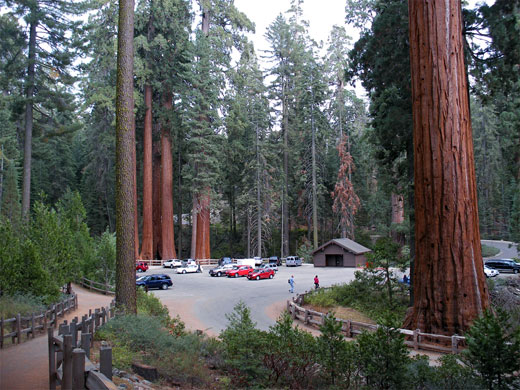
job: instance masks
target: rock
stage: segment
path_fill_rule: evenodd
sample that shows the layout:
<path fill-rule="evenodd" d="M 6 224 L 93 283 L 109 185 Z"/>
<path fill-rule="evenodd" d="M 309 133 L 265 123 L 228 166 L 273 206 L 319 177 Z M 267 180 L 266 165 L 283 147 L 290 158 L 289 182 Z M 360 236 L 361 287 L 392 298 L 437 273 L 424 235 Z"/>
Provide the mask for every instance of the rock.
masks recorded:
<path fill-rule="evenodd" d="M 129 387 L 125 384 L 120 384 L 118 387 L 118 388 L 122 389 L 126 389 Z"/>
<path fill-rule="evenodd" d="M 157 380 L 158 378 L 157 368 L 140 363 L 133 363 L 132 366 L 132 370 L 137 374 L 141 376 L 145 379 L 152 382 Z"/>

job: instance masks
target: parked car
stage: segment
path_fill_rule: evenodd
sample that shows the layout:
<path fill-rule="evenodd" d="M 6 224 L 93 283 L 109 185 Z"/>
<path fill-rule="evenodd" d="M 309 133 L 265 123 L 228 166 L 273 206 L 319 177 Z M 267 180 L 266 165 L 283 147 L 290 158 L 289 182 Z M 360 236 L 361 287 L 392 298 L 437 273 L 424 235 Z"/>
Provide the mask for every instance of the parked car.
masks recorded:
<path fill-rule="evenodd" d="M 286 265 L 287 267 L 292 266 L 301 266 L 302 264 L 302 259 L 297 256 L 288 256 L 286 259 Z"/>
<path fill-rule="evenodd" d="M 484 272 L 487 278 L 488 277 L 494 277 L 498 275 L 499 275 L 499 271 L 495 269 L 487 267 L 489 266 L 484 265 Z"/>
<path fill-rule="evenodd" d="M 510 271 L 514 273 L 514 274 L 518 274 L 520 271 L 520 263 L 518 263 L 512 259 L 490 259 L 485 262 L 485 265 L 490 268 L 497 269 L 500 271 Z"/>
<path fill-rule="evenodd" d="M 168 260 L 163 263 L 163 268 L 170 268 L 179 267 L 183 265 L 181 260 L 177 259 L 171 259 L 169 260 Z"/>
<path fill-rule="evenodd" d="M 195 273 L 199 273 L 203 271 L 202 267 L 200 265 L 194 264 L 188 264 L 188 265 L 177 268 L 176 271 L 177 274 Z"/>
<path fill-rule="evenodd" d="M 236 278 L 240 276 L 246 276 L 251 272 L 253 271 L 253 267 L 249 265 L 240 265 L 235 268 L 230 270 L 225 273 L 229 277 L 234 277 Z"/>
<path fill-rule="evenodd" d="M 232 262 L 232 258 L 230 257 L 223 257 L 218 261 L 218 265 L 220 266 L 228 264 L 231 264 Z"/>
<path fill-rule="evenodd" d="M 173 284 L 169 275 L 161 274 L 155 274 L 153 275 L 148 275 L 140 277 L 136 281 L 136 287 L 147 288 L 149 289 L 153 288 L 157 288 L 165 290 L 169 287 L 174 285 Z"/>
<path fill-rule="evenodd" d="M 136 262 L 136 272 L 146 272 L 148 269 L 149 268 L 147 263 L 145 262 Z"/>
<path fill-rule="evenodd" d="M 275 274 L 274 270 L 265 268 L 257 268 L 247 275 L 247 278 L 250 280 L 271 279 L 275 276 Z"/>
<path fill-rule="evenodd" d="M 255 266 L 260 266 L 263 262 L 262 258 L 257 256 L 258 257 L 254 257 L 255 262 Z"/>
<path fill-rule="evenodd" d="M 276 263 L 265 263 L 267 264 L 262 264 L 259 268 L 271 269 L 275 271 L 276 272 L 278 272 L 278 267 Z"/>
<path fill-rule="evenodd" d="M 270 257 L 269 258 L 269 263 L 273 263 L 277 265 L 277 266 L 281 266 L 282 264 L 282 263 L 281 259 L 277 256 L 272 256 Z"/>
<path fill-rule="evenodd" d="M 211 277 L 218 276 L 216 277 L 224 276 L 226 275 L 226 271 L 233 269 L 234 265 L 232 264 L 225 264 L 221 266 L 208 270 Z"/>

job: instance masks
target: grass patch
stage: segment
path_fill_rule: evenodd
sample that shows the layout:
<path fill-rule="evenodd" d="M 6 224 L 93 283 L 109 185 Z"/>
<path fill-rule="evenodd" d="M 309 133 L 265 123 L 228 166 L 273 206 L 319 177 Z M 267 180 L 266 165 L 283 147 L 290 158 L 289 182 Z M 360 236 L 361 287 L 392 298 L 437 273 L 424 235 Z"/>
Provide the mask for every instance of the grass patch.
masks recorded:
<path fill-rule="evenodd" d="M 19 312 L 23 316 L 31 315 L 29 314 L 34 313 L 38 313 L 46 309 L 46 305 L 44 303 L 42 298 L 36 297 L 32 295 L 22 294 L 18 294 L 10 296 L 0 296 L 0 317 L 3 317 L 4 319 L 16 317 Z"/>
<path fill-rule="evenodd" d="M 347 307 L 339 306 L 334 306 L 324 307 L 308 304 L 304 304 L 305 308 L 324 313 L 330 312 L 334 312 L 336 318 L 337 318 L 370 324 L 376 324 L 376 322 L 367 316 L 355 309 Z"/>
<path fill-rule="evenodd" d="M 493 247 L 482 244 L 482 255 L 484 258 L 487 257 L 491 257 L 496 255 L 501 251 L 497 248 Z"/>

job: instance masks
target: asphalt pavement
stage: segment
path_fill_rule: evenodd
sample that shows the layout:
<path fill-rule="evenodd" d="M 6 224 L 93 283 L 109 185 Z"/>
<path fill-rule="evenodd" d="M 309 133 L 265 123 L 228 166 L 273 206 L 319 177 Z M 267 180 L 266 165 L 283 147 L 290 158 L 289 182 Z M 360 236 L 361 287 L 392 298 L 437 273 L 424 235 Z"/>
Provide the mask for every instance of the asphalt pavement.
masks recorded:
<path fill-rule="evenodd" d="M 496 255 L 485 259 L 500 258 L 516 258 L 520 257 L 520 253 L 518 251 L 518 244 L 513 243 L 513 242 L 497 240 L 481 240 L 481 243 L 490 246 L 498 248 L 501 251 Z"/>
<path fill-rule="evenodd" d="M 171 313 L 179 313 L 183 320 L 187 318 L 186 322 L 189 328 L 194 326 L 211 334 L 218 334 L 229 325 L 225 314 L 231 313 L 238 302 L 243 301 L 249 306 L 253 320 L 259 329 L 267 330 L 269 326 L 274 325 L 276 318 L 269 314 L 272 310 L 273 305 L 284 306 L 287 300 L 300 293 L 314 288 L 313 280 L 315 275 L 319 276 L 321 288 L 350 281 L 354 279 L 355 268 L 316 268 L 311 264 L 305 264 L 299 267 L 291 267 L 281 266 L 273 279 L 251 280 L 245 278 L 211 277 L 208 272 L 212 267 L 205 266 L 202 273 L 190 274 L 176 274 L 175 270 L 153 267 L 145 274 L 160 273 L 169 274 L 174 285 L 167 290 L 151 290 L 169 308 Z M 288 279 L 294 274 L 295 290 L 292 295 L 289 291 Z"/>

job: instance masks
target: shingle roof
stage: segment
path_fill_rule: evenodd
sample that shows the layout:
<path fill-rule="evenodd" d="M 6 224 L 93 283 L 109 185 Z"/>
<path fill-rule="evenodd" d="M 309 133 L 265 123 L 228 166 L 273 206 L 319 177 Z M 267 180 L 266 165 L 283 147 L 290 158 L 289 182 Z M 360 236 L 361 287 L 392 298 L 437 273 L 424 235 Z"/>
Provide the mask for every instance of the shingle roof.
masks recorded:
<path fill-rule="evenodd" d="M 355 254 L 360 254 L 372 251 L 370 249 L 363 246 L 364 245 L 359 244 L 352 240 L 345 238 L 340 238 L 338 239 L 334 239 L 324 244 L 314 251 L 313 250 L 313 254 L 321 250 L 330 244 L 334 243 Z"/>

